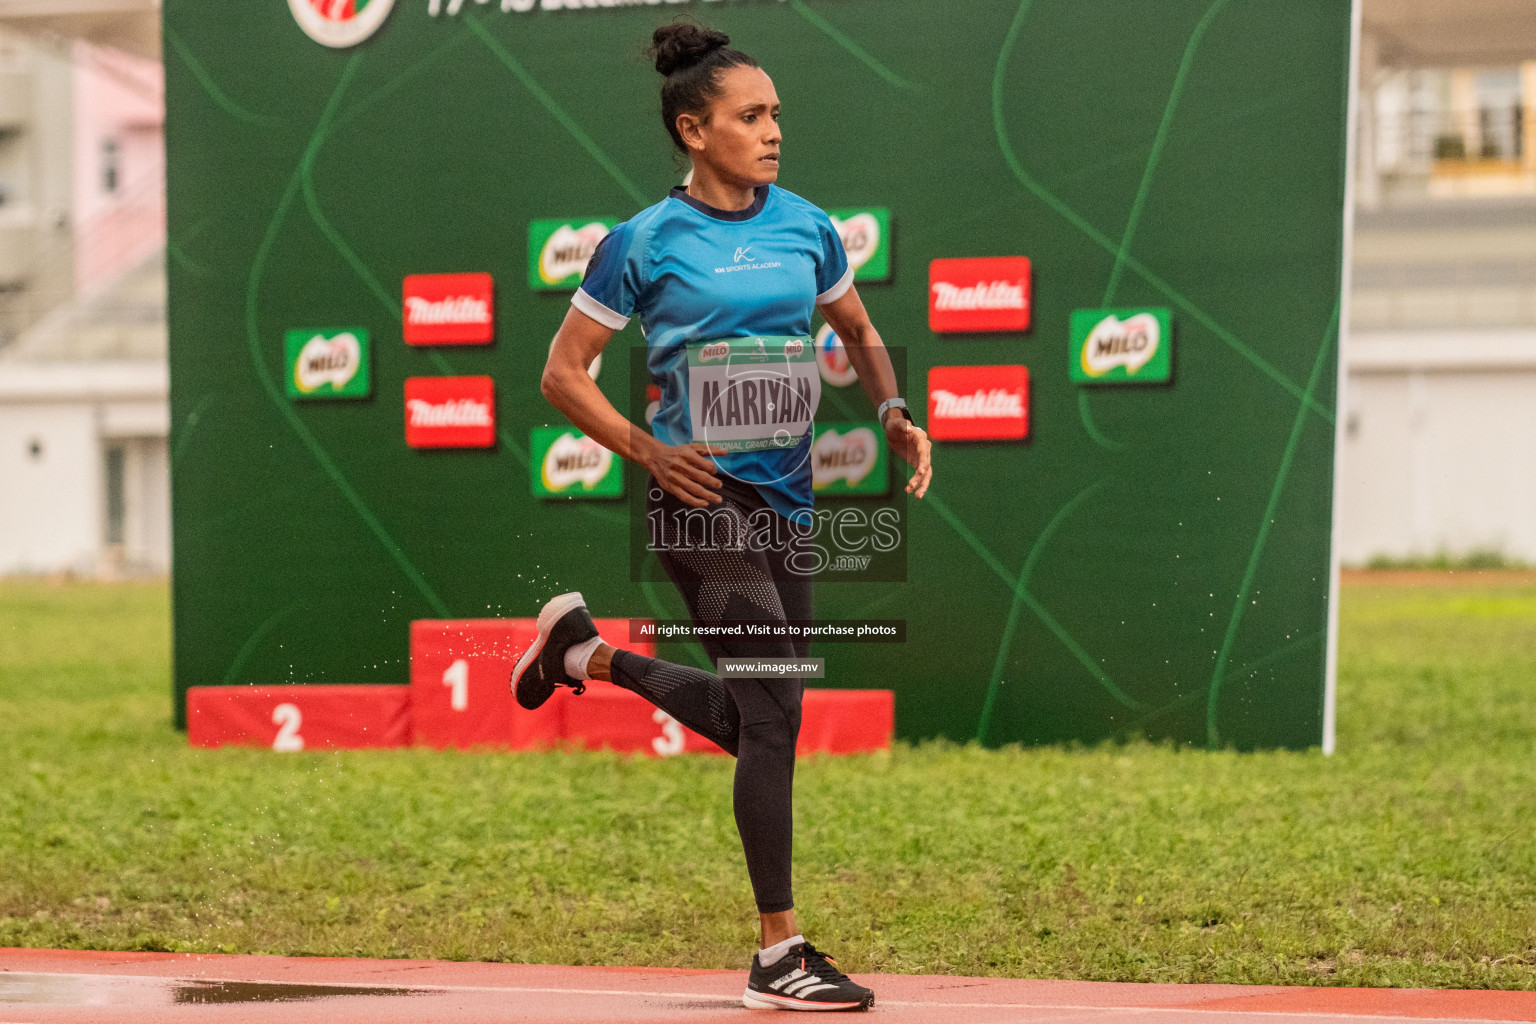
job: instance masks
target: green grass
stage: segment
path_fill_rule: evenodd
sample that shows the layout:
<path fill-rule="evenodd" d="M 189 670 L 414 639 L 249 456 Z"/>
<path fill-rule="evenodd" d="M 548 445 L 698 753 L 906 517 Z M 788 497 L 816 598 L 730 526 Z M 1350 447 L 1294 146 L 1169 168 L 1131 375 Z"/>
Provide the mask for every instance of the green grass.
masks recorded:
<path fill-rule="evenodd" d="M 1379 571 L 1406 570 L 1411 571 L 1481 571 L 1531 568 L 1525 562 L 1507 556 L 1499 549 L 1479 549 L 1455 557 L 1443 551 L 1428 557 L 1397 558 L 1389 556 L 1376 556 L 1368 560 L 1363 568 Z"/>
<path fill-rule="evenodd" d="M 797 888 L 805 930 L 851 969 L 1121 980 L 1536 988 L 1536 586 L 1348 589 L 1345 593 L 1338 753 L 1216 754 L 1144 744 L 992 751 L 948 745 L 901 746 L 888 755 L 803 761 L 798 779 Z M 410 751 L 282 755 L 256 750 L 193 750 L 168 726 L 168 600 L 163 586 L 0 583 L 0 945 L 417 957 L 742 968 L 755 924 L 729 803 L 731 763 L 725 758 L 632 759 L 596 754 L 483 755 Z"/>

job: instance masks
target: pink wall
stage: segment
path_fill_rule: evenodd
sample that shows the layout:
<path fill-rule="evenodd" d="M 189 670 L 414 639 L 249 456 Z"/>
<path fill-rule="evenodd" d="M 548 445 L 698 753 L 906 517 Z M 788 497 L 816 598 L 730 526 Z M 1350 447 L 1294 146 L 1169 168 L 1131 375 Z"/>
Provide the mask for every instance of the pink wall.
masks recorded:
<path fill-rule="evenodd" d="M 76 41 L 73 48 L 74 188 L 75 277 L 77 294 L 91 294 L 165 245 L 165 172 L 163 138 L 164 109 L 162 65 L 121 52 Z M 106 181 L 108 143 L 116 146 L 116 188 L 109 191 Z"/>

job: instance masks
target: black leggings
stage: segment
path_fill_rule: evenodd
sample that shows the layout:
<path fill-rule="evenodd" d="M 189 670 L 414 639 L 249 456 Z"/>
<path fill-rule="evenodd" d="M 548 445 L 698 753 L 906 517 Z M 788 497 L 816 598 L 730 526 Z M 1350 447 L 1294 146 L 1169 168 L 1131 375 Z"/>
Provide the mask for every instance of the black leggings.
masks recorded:
<path fill-rule="evenodd" d="M 611 681 L 641 695 L 683 724 L 737 757 L 733 798 L 735 816 L 758 909 L 765 914 L 792 909 L 792 789 L 804 683 L 803 678 L 721 678 L 713 673 L 619 650 L 613 655 Z M 812 582 L 788 568 L 794 546 L 782 542 L 758 551 L 745 542 L 750 526 L 775 515 L 752 488 L 726 477 L 722 504 L 695 511 L 648 479 L 647 514 L 659 560 L 687 603 L 695 624 L 705 626 L 752 621 L 776 623 L 812 618 Z M 703 645 L 709 657 L 808 657 L 809 641 L 704 638 Z"/>

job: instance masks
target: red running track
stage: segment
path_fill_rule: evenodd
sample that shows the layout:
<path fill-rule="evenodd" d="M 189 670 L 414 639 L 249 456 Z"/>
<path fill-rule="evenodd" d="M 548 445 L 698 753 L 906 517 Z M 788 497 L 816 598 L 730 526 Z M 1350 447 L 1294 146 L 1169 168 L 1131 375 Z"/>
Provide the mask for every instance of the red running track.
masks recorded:
<path fill-rule="evenodd" d="M 712 1022 L 759 1020 L 775 1011 L 747 1011 L 739 1003 L 745 972 L 668 969 L 542 966 L 428 961 L 0 949 L 0 1024 L 176 1024 L 195 1021 L 222 1024 L 396 1024 L 464 1024 L 530 1022 L 557 1024 L 624 1024 L 643 1021 Z M 898 975 L 856 975 L 878 993 L 874 1012 L 880 1020 L 964 1024 L 1047 1023 L 1058 1024 L 1345 1024 L 1350 1021 L 1536 1021 L 1536 992 L 1354 989 L 1344 988 L 1134 984 Z"/>

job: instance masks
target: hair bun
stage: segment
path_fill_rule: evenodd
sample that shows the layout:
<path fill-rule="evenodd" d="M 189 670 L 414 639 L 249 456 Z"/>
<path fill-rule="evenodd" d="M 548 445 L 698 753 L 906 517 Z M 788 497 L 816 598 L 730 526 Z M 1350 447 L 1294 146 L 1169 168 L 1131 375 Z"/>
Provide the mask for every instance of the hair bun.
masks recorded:
<path fill-rule="evenodd" d="M 654 31 L 651 48 L 655 58 L 655 68 L 661 75 L 670 76 L 675 72 L 697 64 L 713 51 L 727 46 L 731 40 L 726 34 L 685 22 L 660 26 Z"/>

